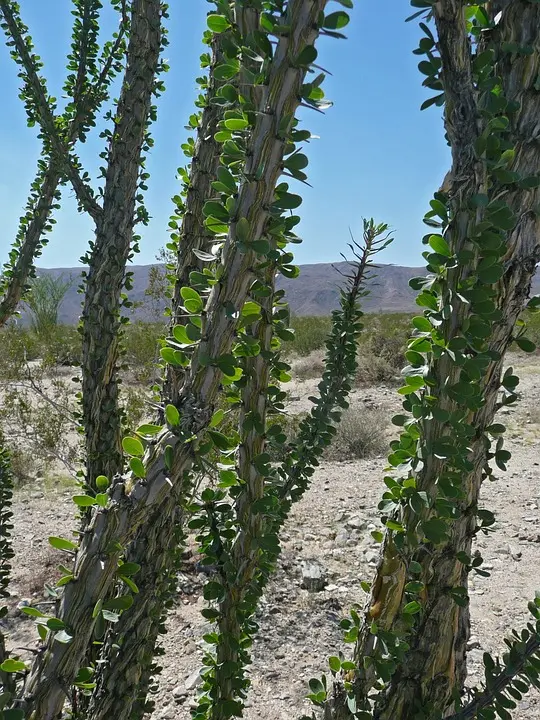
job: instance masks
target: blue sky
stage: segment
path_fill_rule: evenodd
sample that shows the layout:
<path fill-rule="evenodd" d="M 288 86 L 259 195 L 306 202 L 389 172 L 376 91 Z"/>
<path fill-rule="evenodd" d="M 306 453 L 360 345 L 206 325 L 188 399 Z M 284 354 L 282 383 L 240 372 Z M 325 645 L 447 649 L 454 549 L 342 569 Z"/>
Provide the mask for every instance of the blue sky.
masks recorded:
<path fill-rule="evenodd" d="M 388 223 L 395 230 L 395 240 L 380 261 L 404 265 L 421 265 L 422 218 L 432 194 L 437 189 L 449 165 L 449 152 L 444 140 L 440 109 L 418 110 L 426 96 L 417 67 L 418 57 L 412 54 L 419 33 L 415 22 L 405 24 L 404 19 L 411 11 L 407 0 L 393 0 L 381 6 L 380 0 L 357 0 L 347 32 L 348 40 L 320 39 L 318 62 L 332 73 L 325 83 L 325 93 L 335 104 L 323 115 L 310 111 L 302 112 L 303 125 L 321 138 L 308 145 L 310 188 L 301 187 L 305 202 L 301 207 L 303 244 L 294 248 L 298 263 L 332 262 L 339 259 L 349 240 L 349 228 L 359 237 L 364 216 Z M 185 162 L 179 146 L 186 136 L 184 125 L 192 110 L 205 15 L 211 6 L 204 0 L 170 0 L 169 45 L 166 54 L 172 69 L 165 77 L 167 91 L 159 103 L 159 118 L 152 130 L 156 143 L 147 164 L 151 175 L 146 203 L 153 220 L 144 231 L 137 263 L 153 263 L 157 250 L 167 242 L 166 224 L 172 208 L 170 199 L 177 191 L 176 168 Z M 17 73 L 4 45 L 0 49 L 0 73 L 3 89 L 3 104 L 0 116 L 0 211 L 2 218 L 0 261 L 5 261 L 35 170 L 40 147 L 34 129 L 27 128 L 22 104 L 18 98 Z M 43 57 L 50 92 L 59 96 L 65 75 L 64 59 L 70 43 L 70 0 L 23 0 L 23 18 L 33 34 L 37 52 Z M 52 237 L 39 263 L 43 268 L 76 266 L 92 234 L 91 221 L 77 212 L 70 188 L 66 188 Z M 81 157 L 92 173 L 102 142 L 95 134 L 81 151 Z M 104 13 L 104 28 L 111 30 L 111 13 Z"/>

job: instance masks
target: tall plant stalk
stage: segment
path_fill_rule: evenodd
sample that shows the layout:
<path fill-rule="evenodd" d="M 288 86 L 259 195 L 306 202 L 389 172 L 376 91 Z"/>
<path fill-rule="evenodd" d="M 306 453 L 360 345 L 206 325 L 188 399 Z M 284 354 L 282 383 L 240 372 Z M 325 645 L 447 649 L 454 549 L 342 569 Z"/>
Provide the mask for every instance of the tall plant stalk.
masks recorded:
<path fill-rule="evenodd" d="M 357 620 L 356 673 L 353 682 L 336 683 L 326 705 L 326 718 L 371 717 L 383 720 L 439 711 L 445 717 L 462 692 L 466 674 L 466 645 L 469 635 L 467 576 L 478 564 L 471 561 L 471 544 L 478 531 L 487 532 L 494 516 L 480 507 L 479 493 L 483 479 L 491 474 L 490 460 L 504 470 L 509 454 L 502 446 L 503 425 L 493 423 L 501 389 L 506 393 L 501 404 L 513 403 L 518 380 L 510 369 L 503 374 L 504 354 L 516 335 L 515 325 L 526 302 L 540 253 L 538 216 L 534 209 L 538 202 L 538 148 L 530 143 L 531 117 L 537 115 L 539 96 L 526 69 L 539 54 L 539 6 L 525 2 L 508 3 L 499 19 L 481 7 L 473 18 L 461 1 L 441 0 L 431 9 L 438 33 L 437 42 L 424 23 L 427 85 L 444 92 L 446 132 L 452 149 L 453 164 L 447 194 L 437 193 L 425 221 L 436 228 L 424 241 L 432 247 L 425 255 L 432 276 L 415 284 L 421 290 L 417 303 L 428 310 L 413 322 L 417 331 L 409 346 L 404 409 L 411 414 L 394 419 L 404 429 L 389 459 L 394 471 L 385 481 L 390 489 L 380 507 L 387 530 L 363 623 Z M 471 32 L 478 42 L 471 48 Z M 517 339 L 528 350 L 530 342 Z M 517 50 L 528 47 L 526 56 Z"/>

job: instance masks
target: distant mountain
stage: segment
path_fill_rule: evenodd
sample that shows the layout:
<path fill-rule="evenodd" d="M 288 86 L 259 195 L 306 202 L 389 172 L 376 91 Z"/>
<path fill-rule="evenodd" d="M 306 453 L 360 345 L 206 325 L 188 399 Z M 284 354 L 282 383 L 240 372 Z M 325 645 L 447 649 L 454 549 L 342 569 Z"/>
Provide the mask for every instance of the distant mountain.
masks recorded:
<path fill-rule="evenodd" d="M 340 272 L 347 273 L 350 269 L 345 261 L 334 264 L 308 264 L 300 266 L 300 276 L 292 281 L 279 275 L 277 286 L 284 289 L 293 313 L 299 316 L 311 315 L 316 316 L 328 315 L 338 306 L 339 288 L 345 282 Z M 415 291 L 411 290 L 408 283 L 412 277 L 426 275 L 426 270 L 422 267 L 409 267 L 381 264 L 374 272 L 375 277 L 368 284 L 371 292 L 362 303 L 366 312 L 412 312 L 415 308 Z M 80 313 L 81 297 L 77 290 L 81 280 L 81 268 L 38 269 L 38 274 L 49 274 L 55 277 L 62 276 L 66 279 L 71 277 L 73 283 L 65 298 L 60 310 L 59 319 L 62 324 L 75 324 Z M 146 320 L 150 318 L 149 303 L 145 291 L 148 286 L 149 271 L 152 265 L 137 265 L 129 267 L 133 274 L 133 289 L 130 293 L 130 300 L 143 305 L 134 311 L 135 318 Z M 540 294 L 540 277 L 536 276 L 533 283 L 533 294 Z"/>

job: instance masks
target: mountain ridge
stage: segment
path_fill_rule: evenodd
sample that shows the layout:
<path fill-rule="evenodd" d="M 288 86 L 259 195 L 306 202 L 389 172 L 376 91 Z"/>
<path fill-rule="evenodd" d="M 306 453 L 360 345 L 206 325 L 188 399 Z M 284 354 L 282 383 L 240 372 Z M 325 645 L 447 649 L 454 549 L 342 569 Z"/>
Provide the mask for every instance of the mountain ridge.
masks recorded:
<path fill-rule="evenodd" d="M 300 316 L 325 316 L 338 307 L 339 297 L 339 288 L 346 282 L 341 273 L 350 272 L 350 264 L 346 262 L 318 263 L 300 265 L 300 276 L 292 281 L 279 275 L 277 279 L 277 288 L 284 289 L 293 314 Z M 425 267 L 413 267 L 390 264 L 378 264 L 372 273 L 373 277 L 365 284 L 371 293 L 361 301 L 365 312 L 412 312 L 416 309 L 415 298 L 417 293 L 409 287 L 408 282 L 413 277 L 427 275 Z M 59 322 L 65 324 L 75 324 L 80 314 L 82 298 L 77 289 L 81 281 L 81 274 L 85 268 L 81 267 L 37 269 L 37 275 L 50 275 L 57 277 L 72 278 L 72 284 L 65 297 L 59 312 Z M 145 291 L 148 286 L 149 275 L 151 267 L 164 267 L 157 264 L 148 265 L 130 265 L 129 269 L 133 274 L 133 288 L 129 293 L 130 300 L 136 304 L 143 303 L 133 311 L 133 318 L 141 320 L 150 320 L 152 315 Z M 540 293 L 540 276 L 533 279 L 533 294 Z M 28 320 L 27 313 L 23 311 L 22 316 L 23 323 Z"/>

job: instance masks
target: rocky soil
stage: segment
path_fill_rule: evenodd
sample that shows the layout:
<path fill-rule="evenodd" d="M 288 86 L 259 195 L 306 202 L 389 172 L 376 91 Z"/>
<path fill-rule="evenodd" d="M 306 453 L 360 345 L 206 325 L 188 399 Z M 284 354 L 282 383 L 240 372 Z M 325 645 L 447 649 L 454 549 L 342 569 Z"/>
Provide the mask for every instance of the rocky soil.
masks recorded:
<path fill-rule="evenodd" d="M 292 720 L 311 708 L 305 699 L 307 680 L 326 671 L 326 656 L 349 650 L 343 643 L 339 623 L 353 604 L 365 601 L 359 582 L 370 579 L 379 552 L 369 533 L 377 524 L 376 504 L 382 491 L 383 457 L 375 459 L 321 464 L 304 499 L 295 506 L 283 534 L 283 550 L 278 569 L 264 597 L 259 618 L 261 630 L 255 642 L 252 672 L 252 689 L 245 716 L 249 720 Z M 523 398 L 517 408 L 501 414 L 500 420 L 509 426 L 508 447 L 513 454 L 508 471 L 484 487 L 483 503 L 497 515 L 496 532 L 476 542 L 491 576 L 471 578 L 471 610 L 473 626 L 469 658 L 470 683 L 480 680 L 482 653 L 486 650 L 495 653 L 503 649 L 503 638 L 512 626 L 521 627 L 528 619 L 527 602 L 540 586 L 540 364 L 520 358 L 518 368 Z M 56 578 L 55 566 L 65 558 L 47 545 L 48 535 L 66 535 L 75 526 L 71 488 L 51 489 L 38 484 L 18 490 L 15 499 L 15 558 L 9 617 L 3 622 L 12 648 L 32 648 L 36 637 L 32 619 L 20 615 L 17 604 L 44 601 L 44 584 Z M 203 628 L 201 589 L 205 576 L 196 572 L 195 555 L 190 556 L 181 575 L 178 602 L 168 621 L 168 634 L 162 639 L 166 651 L 153 720 L 187 720 L 198 690 Z M 352 402 L 359 412 L 369 407 L 397 410 L 400 404 L 393 390 L 382 387 L 356 390 Z M 513 716 L 518 720 L 540 720 L 540 694 L 530 693 Z M 292 388 L 291 412 L 297 413 L 308 407 L 306 399 L 314 385 L 307 381 Z"/>

